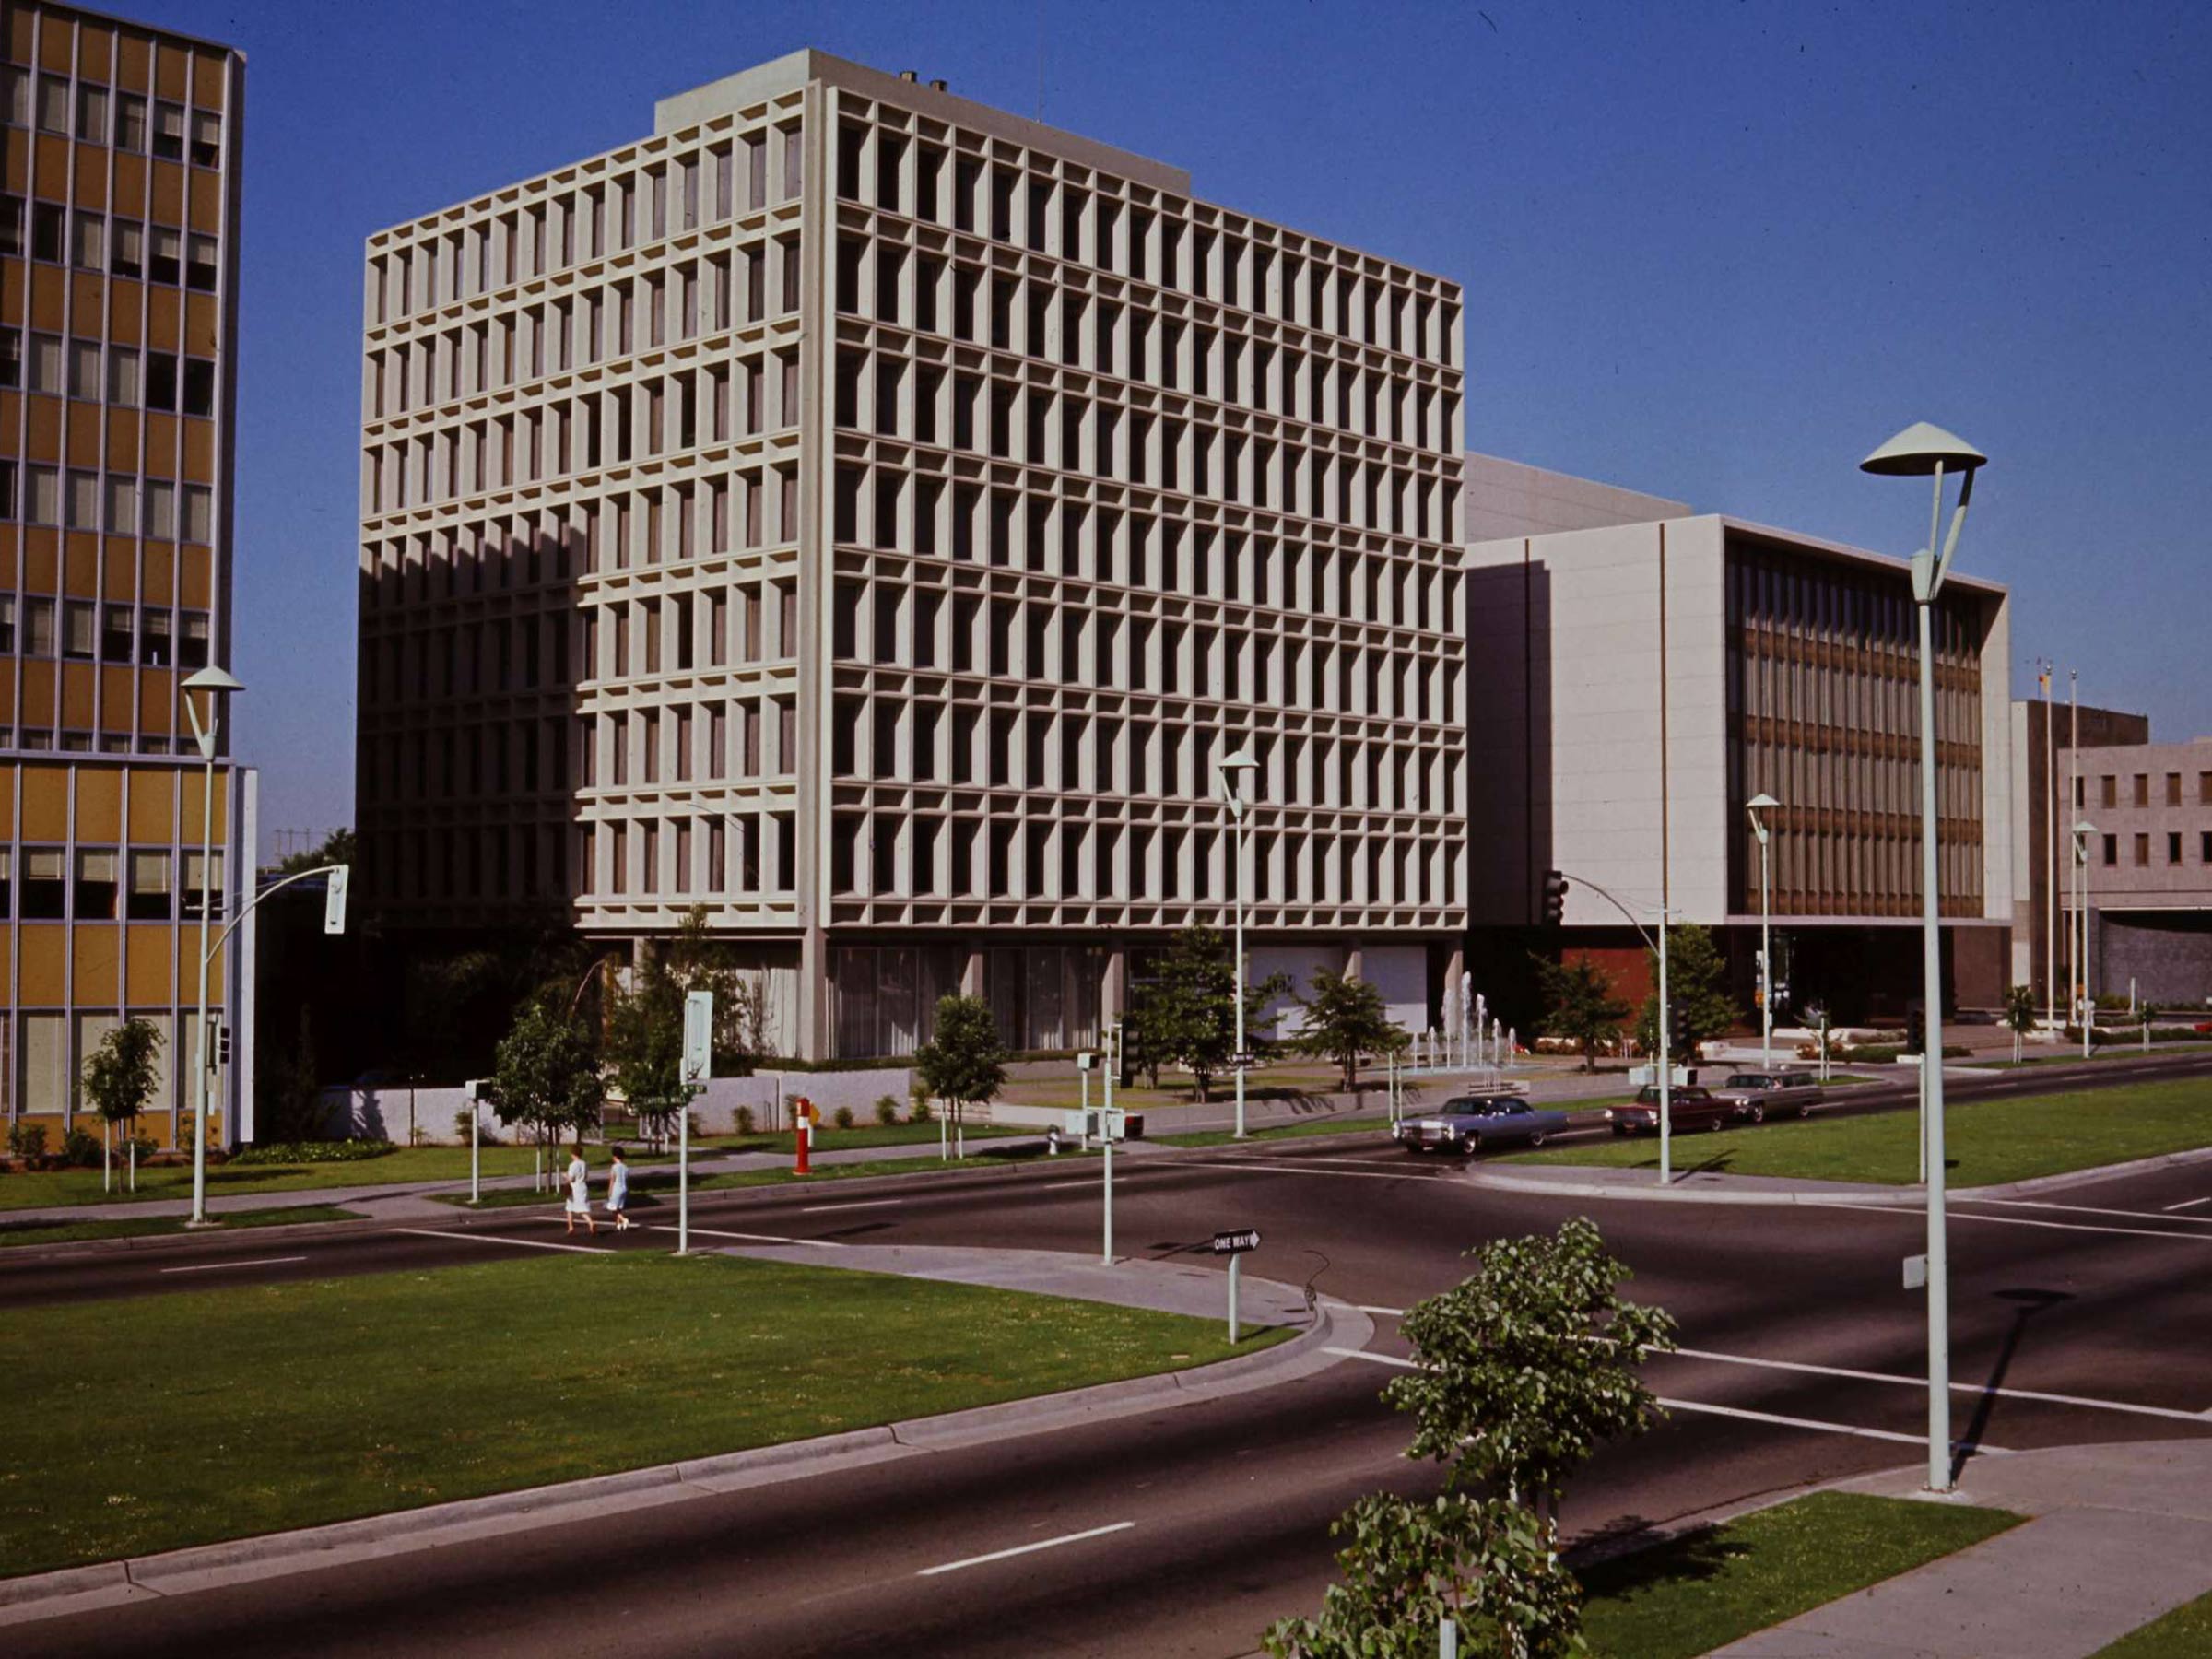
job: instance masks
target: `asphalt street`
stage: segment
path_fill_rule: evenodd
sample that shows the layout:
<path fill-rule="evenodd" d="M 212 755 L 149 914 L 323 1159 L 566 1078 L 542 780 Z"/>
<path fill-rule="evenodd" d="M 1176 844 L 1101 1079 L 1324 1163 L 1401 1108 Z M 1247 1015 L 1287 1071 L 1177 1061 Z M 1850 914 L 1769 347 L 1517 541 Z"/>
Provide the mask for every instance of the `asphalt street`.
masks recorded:
<path fill-rule="evenodd" d="M 1610 1535 L 1812 1481 L 1913 1462 L 1924 1421 L 1923 1301 L 1900 1287 L 1900 1259 L 1923 1247 L 1918 1213 L 1876 1206 L 1744 1207 L 1513 1195 L 1474 1188 L 1453 1163 L 1409 1158 L 1376 1135 L 1116 1160 L 1116 1237 L 1124 1252 L 1200 1260 L 1216 1228 L 1256 1225 L 1265 1240 L 1248 1268 L 1378 1311 L 1371 1351 L 1303 1381 L 1241 1396 L 368 1562 L 9 1629 L 9 1653 L 609 1653 L 1241 1655 L 1274 1616 L 1314 1607 L 1330 1571 L 1328 1521 L 1364 1490 L 1419 1490 L 1435 1477 L 1402 1458 L 1408 1428 L 1375 1397 L 1406 1351 L 1391 1312 L 1453 1283 L 1471 1245 L 1589 1213 L 1636 1275 L 1629 1292 L 1675 1313 L 1686 1351 L 1650 1367 L 1671 1419 L 1646 1438 L 1604 1453 L 1571 1488 L 1565 1521 L 1579 1538 Z M 1991 1458 L 2029 1447 L 2211 1432 L 2212 1164 L 2105 1180 L 2031 1200 L 1956 1204 L 1952 1226 L 1955 1430 Z M 1093 1160 L 969 1176 L 703 1195 L 693 1204 L 700 1245 L 727 1235 L 840 1242 L 962 1243 L 1090 1252 L 1099 1244 L 1099 1166 Z M 543 1215 L 456 1213 L 450 1227 L 195 1241 L 58 1263 L 0 1264 L 0 1306 L 536 1253 L 548 1244 L 665 1250 L 666 1231 L 571 1240 Z"/>

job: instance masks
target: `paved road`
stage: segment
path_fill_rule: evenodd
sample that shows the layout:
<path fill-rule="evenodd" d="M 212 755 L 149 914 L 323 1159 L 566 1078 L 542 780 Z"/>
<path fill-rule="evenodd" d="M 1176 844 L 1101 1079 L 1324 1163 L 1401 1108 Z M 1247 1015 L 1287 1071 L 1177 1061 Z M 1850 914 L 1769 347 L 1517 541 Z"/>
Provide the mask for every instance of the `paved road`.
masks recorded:
<path fill-rule="evenodd" d="M 9 1630 L 9 1653 L 560 1653 L 1232 1655 L 1248 1652 L 1268 1618 L 1315 1605 L 1329 1568 L 1326 1522 L 1361 1491 L 1430 1480 L 1400 1458 L 1407 1429 L 1374 1398 L 1391 1368 L 1371 1358 L 1256 1395 L 512 1535 L 503 1539 Z M 1473 1190 L 1451 1165 L 1409 1159 L 1379 1139 L 1331 1140 L 1117 1164 L 1117 1239 L 1133 1253 L 1194 1253 L 1218 1225 L 1258 1225 L 1267 1240 L 1253 1268 L 1374 1308 L 1397 1309 L 1455 1280 L 1469 1245 L 1591 1212 L 1638 1276 L 1631 1291 L 1676 1312 L 1690 1354 L 1653 1364 L 1653 1385 L 1677 1406 L 1668 1427 L 1601 1458 L 1572 1488 L 1567 1521 L 1583 1536 L 1681 1515 L 1803 1482 L 1912 1461 L 1923 1423 L 1921 1300 L 1899 1288 L 1899 1259 L 1920 1247 L 1916 1215 L 1869 1208 L 1745 1209 L 1529 1197 Z M 1961 1204 L 1953 1211 L 1955 1376 L 2000 1394 L 1960 1393 L 1957 1428 L 1992 1450 L 2212 1431 L 2212 1170 L 2198 1166 L 2105 1182 L 2034 1204 Z M 771 1237 L 1096 1248 L 1096 1165 L 886 1187 L 758 1192 L 703 1198 L 694 1210 L 700 1228 Z M 381 1233 L 191 1242 L 50 1269 L 0 1266 L 0 1303 L 513 1254 L 563 1240 L 559 1225 L 513 1214 L 455 1219 L 456 1238 Z M 1387 1313 L 1372 1351 L 1385 1359 L 1406 1351 Z M 1073 1541 L 966 1567 L 955 1563 L 1064 1538 Z M 604 1247 L 665 1248 L 651 1232 Z"/>

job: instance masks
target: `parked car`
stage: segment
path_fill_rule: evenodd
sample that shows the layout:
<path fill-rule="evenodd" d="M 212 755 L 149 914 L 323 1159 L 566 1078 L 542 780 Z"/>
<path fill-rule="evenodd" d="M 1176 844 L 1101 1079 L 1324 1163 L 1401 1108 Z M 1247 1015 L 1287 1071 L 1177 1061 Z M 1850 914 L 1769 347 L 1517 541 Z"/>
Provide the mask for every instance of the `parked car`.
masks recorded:
<path fill-rule="evenodd" d="M 1823 1097 L 1823 1088 L 1815 1073 L 1798 1070 L 1738 1072 L 1731 1075 L 1715 1094 L 1732 1105 L 1735 1117 L 1756 1124 L 1770 1115 L 1807 1117 Z"/>
<path fill-rule="evenodd" d="M 1547 1136 L 1566 1129 L 1568 1120 L 1562 1112 L 1534 1108 L 1526 1100 L 1509 1095 L 1455 1097 L 1435 1112 L 1406 1118 L 1394 1127 L 1393 1135 L 1415 1154 L 1433 1150 L 1467 1156 L 1485 1147 L 1512 1144 L 1541 1147 Z"/>
<path fill-rule="evenodd" d="M 1681 1086 L 1671 1089 L 1668 1112 L 1671 1131 L 1720 1130 L 1735 1118 L 1735 1107 L 1700 1086 Z M 1633 1103 L 1607 1110 L 1606 1116 L 1616 1137 L 1642 1133 L 1657 1134 L 1660 1126 L 1660 1091 L 1654 1084 L 1641 1088 Z"/>

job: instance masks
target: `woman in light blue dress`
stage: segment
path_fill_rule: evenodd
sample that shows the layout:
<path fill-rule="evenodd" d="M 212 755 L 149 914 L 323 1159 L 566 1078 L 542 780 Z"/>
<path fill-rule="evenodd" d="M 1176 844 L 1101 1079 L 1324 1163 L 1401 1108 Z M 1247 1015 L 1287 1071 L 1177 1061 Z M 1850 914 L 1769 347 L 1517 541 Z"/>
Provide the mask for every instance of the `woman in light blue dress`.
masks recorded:
<path fill-rule="evenodd" d="M 609 1171 L 606 1206 L 617 1230 L 629 1230 L 632 1225 L 626 1209 L 629 1170 L 622 1148 L 617 1145 L 610 1148 L 612 1161 Z"/>

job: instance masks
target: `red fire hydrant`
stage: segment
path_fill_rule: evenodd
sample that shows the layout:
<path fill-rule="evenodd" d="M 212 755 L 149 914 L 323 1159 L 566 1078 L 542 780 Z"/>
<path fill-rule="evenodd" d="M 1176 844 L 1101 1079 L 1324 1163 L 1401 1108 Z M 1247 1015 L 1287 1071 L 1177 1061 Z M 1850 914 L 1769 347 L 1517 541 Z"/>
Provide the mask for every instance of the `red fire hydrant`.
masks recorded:
<path fill-rule="evenodd" d="M 792 1101 L 795 1141 L 794 1175 L 804 1176 L 810 1174 L 810 1154 L 813 1128 L 818 1114 L 810 1100 L 804 1097 L 797 1097 Z"/>

